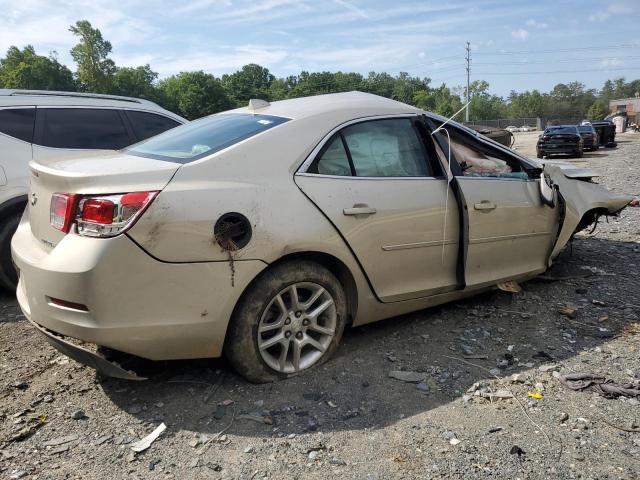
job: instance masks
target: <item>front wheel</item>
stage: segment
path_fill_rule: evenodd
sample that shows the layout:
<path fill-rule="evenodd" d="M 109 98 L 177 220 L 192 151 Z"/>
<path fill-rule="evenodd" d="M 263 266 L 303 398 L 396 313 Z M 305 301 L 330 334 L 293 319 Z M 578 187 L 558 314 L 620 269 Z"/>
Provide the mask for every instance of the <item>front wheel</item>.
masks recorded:
<path fill-rule="evenodd" d="M 307 261 L 296 262 L 292 261 L 275 266 L 264 273 L 250 288 L 241 300 L 234 313 L 226 336 L 224 350 L 226 356 L 237 372 L 252 382 L 261 383 L 283 379 L 325 362 L 336 351 L 346 323 L 346 301 L 342 285 L 331 272 L 319 264 Z"/>
<path fill-rule="evenodd" d="M 544 158 L 544 154 L 540 151 L 538 151 L 537 150 L 536 155 L 538 159 L 542 159 Z"/>

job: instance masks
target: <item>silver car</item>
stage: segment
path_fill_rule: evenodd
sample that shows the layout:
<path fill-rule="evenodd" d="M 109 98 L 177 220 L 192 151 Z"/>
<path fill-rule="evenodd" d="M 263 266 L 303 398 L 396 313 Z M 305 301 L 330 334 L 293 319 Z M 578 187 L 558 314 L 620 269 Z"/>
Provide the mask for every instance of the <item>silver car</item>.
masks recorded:
<path fill-rule="evenodd" d="M 252 100 L 248 107 L 203 118 L 109 155 L 31 165 L 30 203 L 11 245 L 20 274 L 18 301 L 27 318 L 56 348 L 106 374 L 123 378 L 140 378 L 109 360 L 113 350 L 155 360 L 226 356 L 239 373 L 254 382 L 282 379 L 326 361 L 335 352 L 346 325 L 360 325 L 465 297 L 511 280 L 524 281 L 546 270 L 573 234 L 603 215 L 617 214 L 630 200 L 593 183 L 594 172 L 563 163 L 538 163 L 452 122 L 400 102 L 355 91 L 275 102 Z"/>

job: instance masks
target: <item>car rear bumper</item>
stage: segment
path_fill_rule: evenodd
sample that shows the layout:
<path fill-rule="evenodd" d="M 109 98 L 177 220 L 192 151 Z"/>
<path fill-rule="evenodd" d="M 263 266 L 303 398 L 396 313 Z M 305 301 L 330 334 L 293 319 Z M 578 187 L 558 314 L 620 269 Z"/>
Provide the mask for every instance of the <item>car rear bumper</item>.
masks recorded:
<path fill-rule="evenodd" d="M 151 257 L 125 235 L 107 239 L 97 239 L 68 234 L 50 252 L 46 252 L 32 234 L 28 222 L 23 219 L 12 241 L 13 256 L 20 274 L 17 296 L 21 309 L 30 321 L 54 333 L 154 360 L 215 357 L 221 354 L 229 318 L 238 299 L 247 285 L 267 265 L 259 260 L 236 261 L 232 269 L 228 262 L 168 263 L 158 261 Z M 72 303 L 63 306 L 56 299 Z M 73 305 L 86 306 L 86 311 L 77 307 Z"/>
<path fill-rule="evenodd" d="M 544 153 L 571 153 L 576 152 L 580 150 L 580 145 L 574 144 L 546 144 L 544 145 L 537 145 L 537 151 Z"/>

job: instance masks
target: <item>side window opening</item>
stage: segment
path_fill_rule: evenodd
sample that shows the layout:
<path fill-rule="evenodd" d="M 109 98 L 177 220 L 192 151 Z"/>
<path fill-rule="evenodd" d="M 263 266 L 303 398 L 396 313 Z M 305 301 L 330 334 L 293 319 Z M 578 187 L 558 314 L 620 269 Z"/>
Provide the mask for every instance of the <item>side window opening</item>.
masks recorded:
<path fill-rule="evenodd" d="M 309 173 L 314 173 L 326 175 L 348 176 L 352 176 L 352 170 L 348 155 L 345 149 L 343 139 L 341 133 L 336 133 L 324 146 L 318 158 L 309 169 Z"/>
<path fill-rule="evenodd" d="M 29 143 L 33 142 L 33 138 L 35 119 L 35 108 L 10 108 L 8 109 L 0 109 L 0 133 L 4 134 Z"/>
<path fill-rule="evenodd" d="M 132 110 L 125 110 L 125 113 L 131 124 L 135 135 L 139 141 L 141 141 L 164 132 L 181 124 L 178 122 L 165 116 L 151 113 Z"/>
<path fill-rule="evenodd" d="M 452 126 L 447 126 L 449 135 L 452 154 L 458 162 L 462 172 L 462 176 L 469 177 L 480 177 L 513 178 L 527 180 L 529 176 L 520 163 L 514 158 L 505 153 L 476 141 Z M 447 162 L 446 153 L 437 147 L 438 154 L 443 162 Z"/>
<path fill-rule="evenodd" d="M 368 121 L 352 125 L 343 129 L 342 134 L 353 164 L 356 176 L 365 177 L 423 177 L 431 175 L 424 144 L 414 127 L 410 119 L 387 119 Z"/>
<path fill-rule="evenodd" d="M 99 149 L 114 150 L 122 148 L 130 144 L 131 140 L 118 111 L 114 109 L 70 108 L 44 108 L 45 115 L 41 143 L 45 147 L 72 149 Z"/>

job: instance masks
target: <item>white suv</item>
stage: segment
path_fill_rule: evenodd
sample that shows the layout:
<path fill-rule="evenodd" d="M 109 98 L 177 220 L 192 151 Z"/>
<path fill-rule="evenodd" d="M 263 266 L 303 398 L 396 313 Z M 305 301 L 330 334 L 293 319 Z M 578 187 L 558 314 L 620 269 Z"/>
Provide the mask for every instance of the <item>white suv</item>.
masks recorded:
<path fill-rule="evenodd" d="M 42 163 L 61 157 L 86 156 L 88 150 L 116 150 L 163 132 L 188 121 L 150 101 L 126 97 L 85 93 L 0 89 L 0 285 L 13 289 L 18 281 L 11 260 L 10 242 L 28 199 L 27 194 L 28 164 L 32 159 Z"/>

